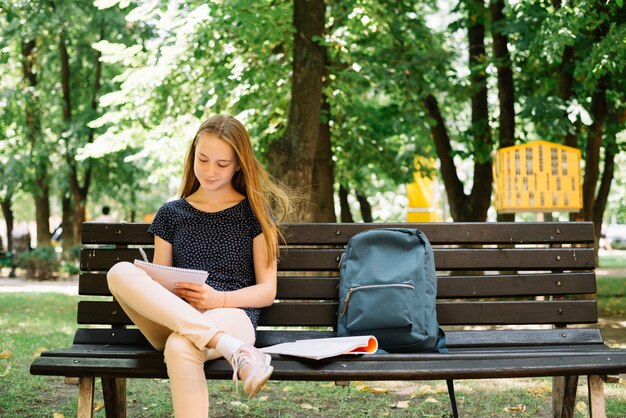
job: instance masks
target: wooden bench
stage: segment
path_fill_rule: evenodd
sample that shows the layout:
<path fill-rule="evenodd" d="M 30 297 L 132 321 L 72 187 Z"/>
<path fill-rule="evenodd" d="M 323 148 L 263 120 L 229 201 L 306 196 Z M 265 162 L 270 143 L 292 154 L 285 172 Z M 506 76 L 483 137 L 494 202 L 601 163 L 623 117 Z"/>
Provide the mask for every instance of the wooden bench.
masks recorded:
<path fill-rule="evenodd" d="M 290 224 L 286 230 L 287 243 L 280 265 L 277 302 L 262 313 L 256 346 L 265 346 L 298 339 L 334 336 L 337 312 L 338 260 L 349 238 L 363 230 L 388 226 L 419 228 L 428 236 L 434 246 L 438 281 L 438 318 L 447 335 L 449 354 L 392 354 L 311 361 L 274 355 L 272 379 L 308 381 L 483 379 L 554 376 L 553 391 L 554 416 L 573 416 L 579 376 L 587 376 L 590 411 L 594 417 L 604 416 L 604 376 L 626 372 L 626 350 L 607 348 L 598 329 L 572 328 L 568 326 L 597 323 L 595 293 L 596 287 L 593 227 L 591 223 L 540 223 L 336 224 Z M 42 353 L 30 367 L 31 374 L 79 377 L 78 416 L 91 416 L 93 408 L 94 378 L 101 377 L 107 416 L 125 416 L 125 378 L 167 378 L 162 353 L 152 349 L 131 322 L 114 300 L 94 300 L 78 302 L 77 323 L 90 327 L 77 328 L 72 347 Z M 152 238 L 147 234 L 148 224 L 110 224 L 84 223 L 83 228 L 79 294 L 110 296 L 104 274 L 115 262 L 140 258 L 137 246 L 151 246 Z M 225 360 L 207 362 L 205 369 L 207 379 L 230 379 L 233 371 Z"/>

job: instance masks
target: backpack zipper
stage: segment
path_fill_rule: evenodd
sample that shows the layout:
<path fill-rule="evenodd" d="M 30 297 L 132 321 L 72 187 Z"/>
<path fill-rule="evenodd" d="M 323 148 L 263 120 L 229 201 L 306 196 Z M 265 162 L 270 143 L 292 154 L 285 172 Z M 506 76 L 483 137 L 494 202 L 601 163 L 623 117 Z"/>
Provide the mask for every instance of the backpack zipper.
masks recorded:
<path fill-rule="evenodd" d="M 414 290 L 416 286 L 409 284 L 395 283 L 397 284 L 389 284 L 371 285 L 367 285 L 349 288 L 349 289 L 344 299 L 344 305 L 341 317 L 342 319 L 346 313 L 348 306 L 350 297 L 353 292 L 359 290 L 363 290 L 379 288 L 388 287 L 397 287 L 406 288 Z"/>

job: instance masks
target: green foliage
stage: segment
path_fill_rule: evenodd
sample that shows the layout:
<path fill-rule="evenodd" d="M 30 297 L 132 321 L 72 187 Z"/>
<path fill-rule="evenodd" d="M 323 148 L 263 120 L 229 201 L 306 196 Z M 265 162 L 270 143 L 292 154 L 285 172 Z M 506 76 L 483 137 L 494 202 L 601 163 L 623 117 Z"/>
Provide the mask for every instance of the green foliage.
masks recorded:
<path fill-rule="evenodd" d="M 71 276 L 78 275 L 80 272 L 80 268 L 77 262 L 75 261 L 67 260 L 63 260 L 64 261 L 61 261 L 60 269 L 59 267 L 60 272 Z"/>
<path fill-rule="evenodd" d="M 293 47 L 293 0 L 208 2 L 185 0 L 174 2 L 151 2 L 124 0 L 53 2 L 17 0 L 0 5 L 0 108 L 0 200 L 11 200 L 21 193 L 37 191 L 37 176 L 52 166 L 46 180 L 51 182 L 55 193 L 70 197 L 68 177 L 75 173 L 80 187 L 91 181 L 88 198 L 92 202 L 114 200 L 123 211 L 153 212 L 159 204 L 177 192 L 185 151 L 201 119 L 213 113 L 234 113 L 248 126 L 258 154 L 270 166 L 274 160 L 267 153 L 270 144 L 283 135 L 287 122 L 290 96 Z M 489 120 L 481 128 L 496 133 L 499 110 L 495 100 L 496 63 L 490 45 L 491 28 L 488 11 L 480 2 L 342 0 L 327 2 L 326 33 L 318 40 L 327 50 L 324 93 L 330 109 L 322 118 L 330 124 L 336 183 L 371 195 L 392 190 L 411 179 L 414 156 L 434 157 L 431 124 L 422 101 L 429 93 L 436 97 L 442 112 L 456 161 L 489 159 L 492 149 L 477 149 L 471 126 L 470 98 L 473 90 L 466 55 L 468 22 L 479 19 L 486 25 L 487 55 L 480 64 L 491 95 Z M 623 153 L 624 141 L 619 140 L 625 112 L 626 11 L 621 0 L 605 2 L 583 1 L 554 3 L 537 0 L 505 3 L 504 33 L 509 37 L 516 102 L 516 142 L 543 139 L 559 142 L 572 133 L 583 146 L 592 122 L 590 99 L 602 78 L 607 84 L 607 100 L 611 111 L 606 126 L 606 144 Z M 65 39 L 69 57 L 71 117 L 64 116 L 59 40 Z M 31 86 L 24 79 L 23 41 L 35 41 L 34 67 L 37 85 Z M 566 98 L 560 93 L 559 74 L 572 70 L 572 94 Z M 574 47 L 573 61 L 564 63 L 564 50 Z M 452 7 L 457 20 L 445 25 L 451 13 L 441 8 Z M 101 63 L 100 86 L 96 88 L 96 64 Z M 26 108 L 33 110 L 34 118 L 26 117 Z"/>
<path fill-rule="evenodd" d="M 412 179 L 415 155 L 433 157 L 434 153 L 429 132 L 430 127 L 421 103 L 424 94 L 443 85 L 443 80 L 439 75 L 446 72 L 447 60 L 450 56 L 443 46 L 443 38 L 425 25 L 425 15 L 429 9 L 406 2 L 399 2 L 393 6 L 371 1 L 357 2 L 339 2 L 331 6 L 327 39 L 329 81 L 325 91 L 331 107 L 332 134 L 338 182 L 347 187 L 354 187 L 368 194 L 392 189 Z"/>
<path fill-rule="evenodd" d="M 81 245 L 74 245 L 69 249 L 64 251 L 62 255 L 59 269 L 61 273 L 64 273 L 70 275 L 75 275 L 79 274 L 80 270 L 80 257 Z"/>
<path fill-rule="evenodd" d="M 257 148 L 262 151 L 271 140 L 278 138 L 286 121 L 284 111 L 287 107 L 289 86 L 289 48 L 291 28 L 291 6 L 289 2 L 255 2 L 235 1 L 222 4 L 186 1 L 165 6 L 152 2 L 142 2 L 133 6 L 127 17 L 128 22 L 146 22 L 159 29 L 159 38 L 146 45 L 127 46 L 115 43 L 101 43 L 96 45 L 107 62 L 126 66 L 127 70 L 115 79 L 120 82 L 119 89 L 103 96 L 101 102 L 109 110 L 89 126 L 107 131 L 81 151 L 84 158 L 100 158 L 114 150 L 127 150 L 126 160 L 150 174 L 139 184 L 163 190 L 160 202 L 174 194 L 178 187 L 185 152 L 201 119 L 211 114 L 225 112 L 238 115 L 247 125 Z M 102 7 L 114 7 L 116 2 L 99 2 Z"/>
<path fill-rule="evenodd" d="M 23 252 L 17 255 L 15 260 L 16 266 L 26 270 L 28 277 L 44 280 L 53 279 L 55 275 L 60 269 L 60 262 L 54 248 L 50 247 L 40 247 L 28 252 Z"/>
<path fill-rule="evenodd" d="M 506 28 L 515 47 L 513 55 L 514 63 L 519 69 L 517 76 L 518 94 L 522 108 L 519 114 L 522 121 L 520 135 L 529 139 L 542 139 L 562 143 L 564 136 L 569 133 L 578 134 L 582 151 L 586 138 L 586 127 L 592 123 L 590 97 L 598 88 L 600 77 L 608 81 L 608 91 L 609 107 L 618 114 L 625 109 L 623 93 L 626 87 L 624 83 L 625 68 L 622 64 L 626 58 L 626 49 L 622 47 L 626 33 L 626 10 L 609 1 L 598 8 L 596 2 L 590 0 L 574 3 L 563 3 L 561 7 L 555 8 L 549 4 L 538 2 L 520 2 L 513 8 Z M 571 97 L 564 99 L 559 79 L 566 72 L 572 72 Z M 573 47 L 574 55 L 570 61 L 565 61 L 564 50 Z M 611 131 L 610 125 L 616 123 L 615 118 L 609 118 L 607 131 Z"/>
<path fill-rule="evenodd" d="M 146 169 L 162 181 L 179 173 L 182 154 L 200 119 L 214 113 L 225 112 L 237 115 L 247 124 L 261 157 L 271 164 L 271 156 L 264 155 L 270 143 L 282 135 L 286 126 L 290 84 L 292 45 L 292 2 L 256 2 L 236 1 L 219 4 L 183 1 L 174 8 L 167 5 L 167 19 L 154 11 L 161 5 L 141 3 L 129 13 L 128 19 L 153 22 L 161 31 L 161 38 L 155 49 L 142 51 L 116 44 L 98 45 L 106 62 L 125 63 L 130 69 L 117 78 L 121 83 L 119 90 L 103 97 L 102 101 L 110 111 L 89 125 L 93 127 L 108 127 L 107 132 L 86 149 L 86 155 L 98 156 L 97 150 L 108 151 L 133 144 L 141 145 L 155 163 L 147 162 Z M 330 2 L 327 14 L 327 35 L 320 40 L 328 49 L 327 75 L 324 91 L 331 108 L 325 118 L 331 125 L 337 177 L 342 183 L 369 192 L 393 189 L 411 177 L 414 155 L 433 155 L 428 132 L 429 126 L 419 102 L 422 93 L 435 86 L 446 86 L 440 74 L 445 71 L 448 54 L 440 48 L 444 38 L 429 29 L 423 21 L 429 7 L 404 1 L 392 6 L 373 1 Z M 117 2 L 105 2 L 109 6 Z"/>
<path fill-rule="evenodd" d="M 12 262 L 12 253 L 10 252 L 1 252 L 0 255 L 0 268 L 9 267 L 11 266 Z"/>
<path fill-rule="evenodd" d="M 70 197 L 70 186 L 75 179 L 77 189 L 86 192 L 95 190 L 94 196 L 104 193 L 126 196 L 120 189 L 128 188 L 139 189 L 137 185 L 146 177 L 141 169 L 124 160 L 128 153 L 120 156 L 114 152 L 107 158 L 98 159 L 80 158 L 81 151 L 105 130 L 89 127 L 87 123 L 103 113 L 97 102 L 100 96 L 117 88 L 118 84 L 114 79 L 125 68 L 120 64 L 100 63 L 100 52 L 91 45 L 109 39 L 121 43 L 140 43 L 149 35 L 144 24 L 127 25 L 124 11 L 117 9 L 102 10 L 95 8 L 92 1 L 60 2 L 47 2 L 20 0 L 3 4 L 0 16 L 0 38 L 3 48 L 0 54 L 0 103 L 7 103 L 6 110 L 0 117 L 0 147 L 2 162 L 0 185 L 0 198 L 13 199 L 12 191 L 39 194 L 43 184 L 50 186 L 52 193 Z M 26 61 L 32 66 L 32 76 L 27 81 L 24 70 Z M 33 44 L 32 53 L 26 58 L 24 44 Z M 68 61 L 64 64 L 65 56 L 60 44 L 65 46 Z M 67 73 L 67 85 L 61 75 Z"/>

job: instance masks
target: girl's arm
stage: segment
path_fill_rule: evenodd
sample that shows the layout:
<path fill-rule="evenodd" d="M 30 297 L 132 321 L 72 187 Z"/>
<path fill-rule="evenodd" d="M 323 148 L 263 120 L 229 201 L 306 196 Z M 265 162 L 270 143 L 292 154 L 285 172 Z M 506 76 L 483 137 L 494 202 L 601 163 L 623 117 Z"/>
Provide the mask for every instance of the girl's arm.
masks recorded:
<path fill-rule="evenodd" d="M 176 290 L 177 294 L 185 299 L 193 306 L 198 309 L 209 309 L 227 307 L 246 308 L 258 308 L 271 305 L 275 299 L 277 283 L 277 262 L 268 265 L 268 256 L 263 233 L 253 239 L 253 258 L 256 280 L 257 284 L 234 291 L 226 292 L 217 291 L 206 284 L 200 285 L 189 283 L 180 283 Z"/>
<path fill-rule="evenodd" d="M 154 250 L 153 263 L 156 264 L 168 266 L 173 266 L 173 251 L 172 244 L 159 237 L 155 235 L 154 240 Z"/>

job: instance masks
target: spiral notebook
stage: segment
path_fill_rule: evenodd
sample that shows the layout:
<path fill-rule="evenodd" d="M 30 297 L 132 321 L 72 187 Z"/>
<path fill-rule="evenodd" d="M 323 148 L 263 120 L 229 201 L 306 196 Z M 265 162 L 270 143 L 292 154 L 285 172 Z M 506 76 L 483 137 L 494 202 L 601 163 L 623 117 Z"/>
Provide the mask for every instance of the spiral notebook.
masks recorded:
<path fill-rule="evenodd" d="M 175 283 L 180 282 L 189 282 L 199 284 L 204 284 L 208 276 L 208 271 L 189 269 L 160 265 L 148 262 L 145 253 L 142 249 L 139 249 L 145 261 L 135 259 L 133 264 L 147 272 L 150 277 L 172 292 L 174 291 Z"/>

